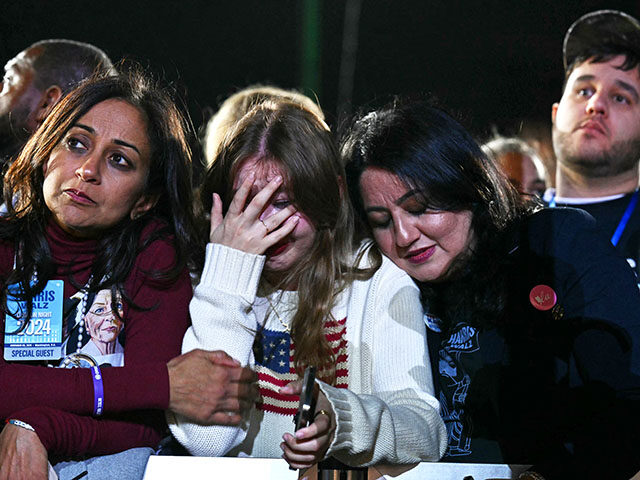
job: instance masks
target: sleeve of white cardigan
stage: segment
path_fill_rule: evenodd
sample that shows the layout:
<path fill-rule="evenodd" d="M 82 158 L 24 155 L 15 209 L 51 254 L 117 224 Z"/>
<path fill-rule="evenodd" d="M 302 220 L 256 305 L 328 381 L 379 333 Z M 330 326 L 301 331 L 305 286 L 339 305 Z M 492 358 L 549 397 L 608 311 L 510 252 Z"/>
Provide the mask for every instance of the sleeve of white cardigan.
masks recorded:
<path fill-rule="evenodd" d="M 439 403 L 435 398 L 423 317 L 418 290 L 406 274 L 393 267 L 382 268 L 372 282 L 371 291 L 367 292 L 367 301 L 363 328 L 373 328 L 373 341 L 370 352 L 364 352 L 366 345 L 360 345 L 361 355 L 370 355 L 370 361 L 364 360 L 362 375 L 371 375 L 371 394 L 357 394 L 349 390 L 335 388 L 320 382 L 320 387 L 330 401 L 336 414 L 336 428 L 334 440 L 327 454 L 351 465 L 370 465 L 383 462 L 404 464 L 439 460 L 447 447 L 447 433 L 439 412 Z M 371 372 L 365 372 L 368 365 Z"/>
<path fill-rule="evenodd" d="M 190 310 L 192 325 L 185 334 L 182 349 L 183 353 L 196 349 L 215 350 L 222 350 L 244 365 L 253 365 L 254 361 L 252 350 L 256 328 L 255 318 L 250 312 L 250 307 L 254 300 L 265 257 L 247 253 L 217 244 L 208 244 L 206 250 L 206 258 L 201 281 L 194 291 L 194 296 L 190 304 Z M 173 435 L 191 454 L 201 456 L 222 456 L 245 439 L 247 426 L 207 426 L 193 423 L 184 417 L 167 411 L 167 421 Z"/>

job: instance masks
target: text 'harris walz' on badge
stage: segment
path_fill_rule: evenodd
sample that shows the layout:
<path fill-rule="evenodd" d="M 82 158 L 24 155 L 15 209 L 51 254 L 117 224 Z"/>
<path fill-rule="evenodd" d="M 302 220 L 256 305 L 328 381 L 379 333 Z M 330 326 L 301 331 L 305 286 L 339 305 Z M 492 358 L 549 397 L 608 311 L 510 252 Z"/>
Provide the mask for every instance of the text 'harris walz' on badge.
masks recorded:
<path fill-rule="evenodd" d="M 25 327 L 26 317 L 26 302 L 18 301 L 15 296 L 18 286 L 13 284 L 8 288 L 7 301 L 7 314 L 5 318 L 4 353 L 4 360 L 11 361 L 53 360 L 61 358 L 62 332 L 63 319 L 62 317 L 64 282 L 60 280 L 53 280 L 48 282 L 44 290 L 34 298 L 31 317 Z"/>

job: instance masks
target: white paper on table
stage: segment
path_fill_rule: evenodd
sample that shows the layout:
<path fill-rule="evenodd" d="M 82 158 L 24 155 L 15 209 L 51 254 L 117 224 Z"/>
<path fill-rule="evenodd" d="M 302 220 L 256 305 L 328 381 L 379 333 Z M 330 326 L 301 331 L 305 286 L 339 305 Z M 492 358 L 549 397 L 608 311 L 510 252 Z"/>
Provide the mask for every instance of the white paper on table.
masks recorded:
<path fill-rule="evenodd" d="M 143 480 L 165 480 L 186 479 L 193 480 L 218 479 L 225 478 L 238 480 L 249 479 L 267 479 L 298 480 L 298 470 L 289 470 L 289 465 L 282 459 L 239 458 L 229 457 L 201 457 L 179 456 L 150 456 Z"/>

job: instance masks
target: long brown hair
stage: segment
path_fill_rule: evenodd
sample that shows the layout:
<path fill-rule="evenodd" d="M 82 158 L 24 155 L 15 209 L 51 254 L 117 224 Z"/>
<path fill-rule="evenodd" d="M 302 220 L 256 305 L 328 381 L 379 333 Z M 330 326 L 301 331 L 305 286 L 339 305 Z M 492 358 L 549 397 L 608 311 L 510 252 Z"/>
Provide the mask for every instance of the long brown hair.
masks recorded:
<path fill-rule="evenodd" d="M 103 233 L 98 242 L 89 289 L 95 291 L 116 286 L 121 287 L 131 271 L 139 253 L 158 238 L 169 238 L 175 249 L 176 257 L 172 267 L 167 270 L 148 272 L 152 277 L 163 280 L 175 279 L 190 262 L 196 243 L 196 229 L 191 182 L 191 165 L 192 157 L 189 141 L 191 131 L 185 116 L 174 101 L 171 91 L 159 85 L 139 67 L 132 65 L 115 76 L 109 72 L 97 74 L 80 85 L 55 106 L 52 112 L 30 139 L 9 169 L 4 179 L 3 193 L 8 212 L 0 224 L 0 238 L 14 242 L 16 247 L 16 267 L 4 281 L 4 294 L 8 285 L 19 282 L 30 310 L 32 298 L 42 290 L 55 271 L 45 233 L 51 213 L 46 205 L 42 187 L 44 180 L 43 166 L 48 160 L 51 153 L 78 119 L 100 102 L 114 98 L 122 99 L 138 109 L 146 118 L 152 161 L 144 192 L 159 197 L 153 208 L 135 219 L 127 217 Z M 160 220 L 161 226 L 141 242 L 141 232 L 148 223 Z M 30 284 L 37 271 L 37 283 Z M 128 300 L 127 293 L 123 290 L 123 296 Z"/>
<path fill-rule="evenodd" d="M 333 137 L 324 121 L 307 109 L 286 100 L 265 102 L 253 108 L 238 123 L 222 145 L 206 175 L 201 192 L 201 201 L 205 211 L 210 211 L 213 191 L 221 195 L 225 213 L 233 196 L 233 180 L 240 166 L 249 158 L 261 161 L 274 161 L 281 167 L 285 175 L 284 184 L 296 208 L 310 218 L 317 230 L 310 253 L 288 272 L 276 289 L 295 282 L 298 289 L 298 306 L 291 325 L 292 340 L 296 346 L 295 364 L 298 374 L 305 366 L 313 365 L 319 368 L 322 377 L 331 382 L 335 378 L 334 355 L 324 335 L 324 323 L 331 318 L 331 310 L 338 294 L 352 280 L 354 247 L 353 234 L 353 213 L 346 193 L 341 185 L 344 180 L 344 173 Z"/>

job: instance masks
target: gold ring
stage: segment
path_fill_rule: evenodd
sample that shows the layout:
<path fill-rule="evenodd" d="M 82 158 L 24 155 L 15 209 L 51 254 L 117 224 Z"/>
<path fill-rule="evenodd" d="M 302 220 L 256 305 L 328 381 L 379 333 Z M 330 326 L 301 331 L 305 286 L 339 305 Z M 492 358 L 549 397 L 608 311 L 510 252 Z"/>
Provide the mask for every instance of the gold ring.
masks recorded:
<path fill-rule="evenodd" d="M 331 421 L 331 417 L 330 413 L 324 410 L 320 410 L 316 412 L 314 416 L 314 420 L 320 415 L 326 415 Z"/>
<path fill-rule="evenodd" d="M 262 219 L 259 219 L 261 223 L 262 223 L 265 228 L 267 232 L 267 234 L 271 233 L 269 228 Z"/>

